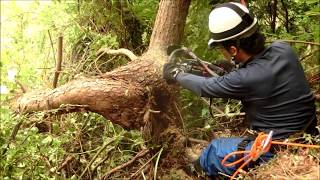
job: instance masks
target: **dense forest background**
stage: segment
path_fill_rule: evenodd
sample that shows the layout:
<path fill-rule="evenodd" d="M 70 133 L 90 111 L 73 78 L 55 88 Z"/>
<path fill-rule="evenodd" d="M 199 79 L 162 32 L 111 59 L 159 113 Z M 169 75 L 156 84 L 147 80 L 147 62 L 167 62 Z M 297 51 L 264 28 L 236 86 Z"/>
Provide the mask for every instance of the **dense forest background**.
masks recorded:
<path fill-rule="evenodd" d="M 27 92 L 43 89 L 53 89 L 57 62 L 58 41 L 62 39 L 63 45 L 61 69 L 57 87 L 76 78 L 100 75 L 109 72 L 130 62 L 128 57 L 96 53 L 102 48 L 118 49 L 123 48 L 129 49 L 137 55 L 143 54 L 148 47 L 159 4 L 159 0 L 94 0 L 90 1 L 76 0 L 56 1 L 1 1 L 1 73 L 0 142 L 0 179 L 99 179 L 103 178 L 118 179 L 124 178 L 137 179 L 180 179 L 191 178 L 182 171 L 185 162 L 181 155 L 181 149 L 172 149 L 168 143 L 149 143 L 139 130 L 127 130 L 120 126 L 112 123 L 100 115 L 85 110 L 80 113 L 59 114 L 54 110 L 26 114 L 17 112 L 13 105 L 19 96 Z M 265 33 L 268 43 L 280 39 L 289 42 L 298 54 L 308 80 L 317 98 L 317 110 L 319 119 L 320 76 L 320 5 L 318 0 L 258 0 L 249 2 L 248 6 L 258 18 L 261 31 Z M 215 117 L 210 117 L 207 103 L 185 90 L 180 90 L 177 106 L 183 120 L 183 134 L 202 143 L 218 136 L 239 136 L 243 132 L 240 112 L 241 104 L 237 101 L 214 99 Z M 213 5 L 224 1 L 214 0 L 192 0 L 190 5 L 183 37 L 182 45 L 190 48 L 200 57 L 212 62 L 223 57 L 214 50 L 209 51 L 206 46 L 209 35 L 207 24 L 207 17 Z M 299 166 L 296 170 L 281 174 L 289 179 L 298 175 L 302 171 L 314 173 L 319 165 L 319 151 L 299 151 L 287 151 L 289 159 L 282 160 Z M 320 141 L 305 134 L 307 140 Z M 299 159 L 301 154 L 309 159 Z M 255 176 L 263 178 L 262 172 Z"/>

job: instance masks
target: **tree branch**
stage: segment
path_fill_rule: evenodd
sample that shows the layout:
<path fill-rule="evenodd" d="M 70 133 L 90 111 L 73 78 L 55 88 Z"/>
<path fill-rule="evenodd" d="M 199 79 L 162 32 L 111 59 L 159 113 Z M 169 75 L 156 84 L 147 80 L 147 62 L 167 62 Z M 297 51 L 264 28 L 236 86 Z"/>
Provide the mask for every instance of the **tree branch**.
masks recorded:
<path fill-rule="evenodd" d="M 103 176 L 101 179 L 107 179 L 108 177 L 109 176 L 119 170 L 128 166 L 134 162 L 137 161 L 135 160 L 147 154 L 148 152 L 149 154 L 149 150 L 147 149 L 145 150 L 140 151 L 140 152 L 134 157 L 129 161 L 121 165 L 116 167 L 108 172 L 104 175 Z"/>
<path fill-rule="evenodd" d="M 20 82 L 19 80 L 15 79 L 15 81 L 20 87 L 23 93 L 26 93 L 28 89 L 25 85 Z"/>
<path fill-rule="evenodd" d="M 113 148 L 108 149 L 107 153 L 104 154 L 105 157 L 95 165 L 92 169 L 93 169 L 92 172 L 95 172 L 98 167 L 108 159 L 110 158 L 110 155 L 113 149 L 114 151 L 115 147 L 111 147 Z"/>
<path fill-rule="evenodd" d="M 304 56 L 299 59 L 299 61 L 304 61 L 302 60 L 306 59 L 311 56 L 311 57 L 318 51 L 320 51 L 320 49 L 317 49 Z"/>
<path fill-rule="evenodd" d="M 113 138 L 115 139 L 111 139 L 108 143 L 104 144 L 94 156 L 87 165 L 84 170 L 81 174 L 79 178 L 80 179 L 82 179 L 83 176 L 87 170 L 89 170 L 90 167 L 97 158 L 101 153 L 101 152 L 105 150 L 107 146 L 114 142 L 117 138 Z"/>
<path fill-rule="evenodd" d="M 307 44 L 320 46 L 320 43 L 314 42 L 303 41 L 295 40 L 291 40 L 281 39 L 278 41 L 282 41 L 290 43 L 298 43 Z M 267 43 L 271 43 L 274 41 L 267 41 Z"/>
<path fill-rule="evenodd" d="M 211 107 L 208 107 L 215 110 L 221 114 L 225 114 L 224 111 L 217 107 L 213 105 L 211 105 Z M 209 106 L 210 106 L 210 103 L 209 101 L 202 97 L 201 96 L 201 100 Z"/>
<path fill-rule="evenodd" d="M 63 42 L 63 38 L 61 35 L 58 39 L 58 45 L 57 60 L 55 73 L 53 83 L 53 88 L 56 88 L 57 86 L 57 84 L 59 76 L 61 70 L 62 56 Z"/>
<path fill-rule="evenodd" d="M 214 117 L 230 117 L 239 116 L 243 116 L 246 114 L 244 113 L 225 113 L 221 114 L 215 114 Z"/>
<path fill-rule="evenodd" d="M 129 59 L 134 60 L 136 60 L 138 57 L 131 51 L 127 49 L 122 48 L 115 50 L 110 49 L 106 48 L 102 48 L 98 50 L 97 54 L 98 56 L 102 56 L 104 54 L 119 55 L 126 55 Z"/>
<path fill-rule="evenodd" d="M 73 155 L 69 156 L 67 156 L 67 157 L 57 169 L 56 172 L 62 171 L 60 170 L 62 169 L 70 162 L 74 159 L 75 159 L 75 156 Z"/>
<path fill-rule="evenodd" d="M 2 151 L 1 156 L 4 156 L 9 148 L 11 143 L 14 141 L 15 141 L 16 136 L 22 124 L 25 119 L 26 118 L 21 118 L 20 120 L 15 126 L 11 134 L 7 144 L 6 148 L 4 148 L 3 153 Z"/>
<path fill-rule="evenodd" d="M 201 144 L 207 145 L 211 142 L 205 140 L 192 138 L 190 137 L 189 137 L 186 139 L 190 142 Z"/>
<path fill-rule="evenodd" d="M 156 156 L 157 158 L 157 154 L 158 155 L 160 151 L 155 154 L 145 163 L 134 173 L 129 177 L 129 180 L 133 179 L 147 164 L 149 164 Z"/>
<path fill-rule="evenodd" d="M 55 62 L 56 62 L 55 56 L 55 52 L 52 39 L 51 34 L 49 29 L 48 32 L 48 33 L 50 41 L 53 54 L 54 63 Z"/>

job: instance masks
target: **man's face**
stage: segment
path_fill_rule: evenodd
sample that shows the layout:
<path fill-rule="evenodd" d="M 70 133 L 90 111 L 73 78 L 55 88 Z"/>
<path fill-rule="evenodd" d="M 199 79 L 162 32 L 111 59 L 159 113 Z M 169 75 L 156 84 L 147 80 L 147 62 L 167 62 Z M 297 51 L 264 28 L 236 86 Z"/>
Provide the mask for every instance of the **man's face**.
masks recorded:
<path fill-rule="evenodd" d="M 218 51 L 223 54 L 224 58 L 229 62 L 231 62 L 232 57 L 230 53 L 223 47 L 222 46 L 218 46 Z"/>
<path fill-rule="evenodd" d="M 230 46 L 230 48 L 228 50 L 226 49 L 222 46 L 219 49 L 219 51 L 223 54 L 224 58 L 228 60 L 228 61 L 232 63 L 233 60 L 235 62 L 233 63 L 237 63 L 244 62 L 242 61 L 247 59 L 242 55 L 244 55 L 243 51 L 240 49 L 239 49 L 235 46 Z"/>

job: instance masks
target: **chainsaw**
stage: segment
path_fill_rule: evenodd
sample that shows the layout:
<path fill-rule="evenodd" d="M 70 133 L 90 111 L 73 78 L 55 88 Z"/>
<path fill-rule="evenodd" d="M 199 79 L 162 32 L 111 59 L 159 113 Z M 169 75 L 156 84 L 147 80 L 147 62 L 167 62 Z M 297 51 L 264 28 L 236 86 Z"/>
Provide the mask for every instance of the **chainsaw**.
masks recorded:
<path fill-rule="evenodd" d="M 175 45 L 171 46 L 169 46 L 167 50 L 168 58 L 168 62 L 174 64 L 184 70 L 184 72 L 189 73 L 200 76 L 209 77 L 218 77 L 228 73 L 232 71 L 235 67 L 234 65 L 230 63 L 226 60 L 222 60 L 216 61 L 216 63 L 215 64 L 202 60 L 199 58 L 189 49 L 188 48 Z M 209 112 L 212 117 L 214 117 L 212 111 L 211 107 L 212 105 L 212 98 L 208 98 L 210 99 L 209 104 Z"/>
<path fill-rule="evenodd" d="M 225 60 L 220 60 L 218 61 L 214 64 L 203 60 L 198 57 L 189 49 L 188 48 L 175 45 L 171 46 L 169 46 L 167 50 L 168 58 L 168 62 L 174 64 L 184 70 L 185 72 L 190 73 L 196 75 L 208 77 L 212 76 L 216 77 L 221 76 L 225 74 L 230 72 L 234 67 L 233 64 L 232 64 Z"/>

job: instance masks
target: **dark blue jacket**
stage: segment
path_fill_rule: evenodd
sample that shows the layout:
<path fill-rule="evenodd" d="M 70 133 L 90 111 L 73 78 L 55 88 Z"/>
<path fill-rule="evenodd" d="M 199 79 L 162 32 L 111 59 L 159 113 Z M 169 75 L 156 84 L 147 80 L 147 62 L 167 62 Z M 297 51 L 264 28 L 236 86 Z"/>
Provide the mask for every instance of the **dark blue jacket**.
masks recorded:
<path fill-rule="evenodd" d="M 294 133 L 304 131 L 306 126 L 310 125 L 308 129 L 316 127 L 316 118 L 315 111 L 314 96 L 309 87 L 302 68 L 297 56 L 289 45 L 283 42 L 274 42 L 259 54 L 255 56 L 248 61 L 240 68 L 220 77 L 203 77 L 185 73 L 179 73 L 176 79 L 181 86 L 192 91 L 200 96 L 207 97 L 230 98 L 241 100 L 246 114 L 246 118 L 253 130 L 268 132 L 271 130 L 275 131 L 274 137 L 282 138 Z"/>

